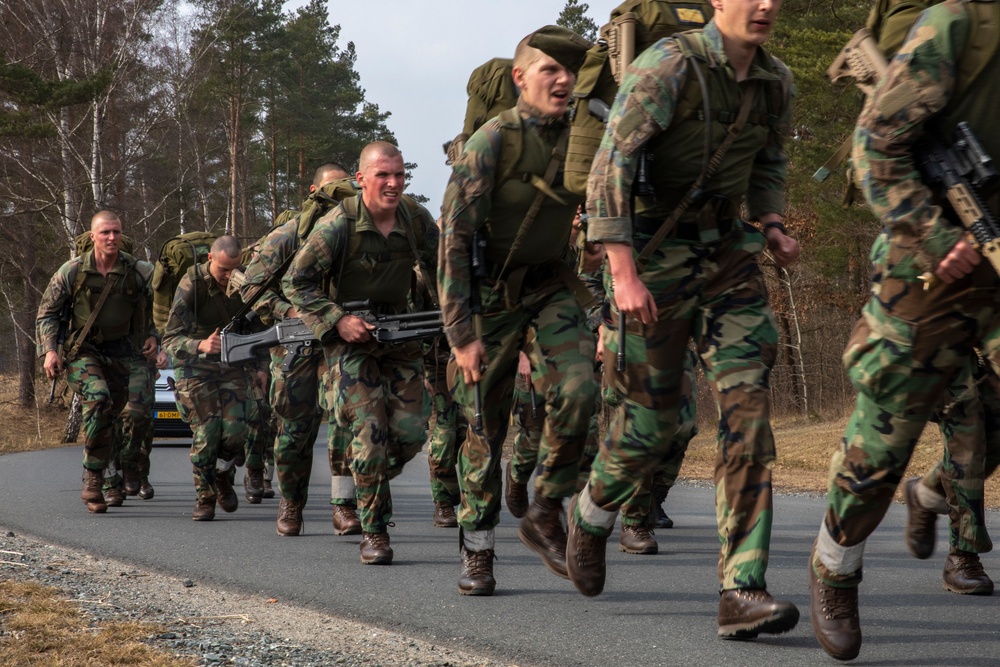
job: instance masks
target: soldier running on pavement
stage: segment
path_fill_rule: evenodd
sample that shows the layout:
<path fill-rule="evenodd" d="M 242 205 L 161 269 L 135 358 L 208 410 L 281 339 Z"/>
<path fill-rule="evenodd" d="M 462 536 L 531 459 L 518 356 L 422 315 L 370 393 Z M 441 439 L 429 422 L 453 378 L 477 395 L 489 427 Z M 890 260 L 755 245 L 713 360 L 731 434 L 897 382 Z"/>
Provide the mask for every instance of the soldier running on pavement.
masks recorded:
<path fill-rule="evenodd" d="M 63 264 L 51 279 L 42 297 L 36 320 L 37 355 L 44 356 L 45 375 L 52 380 L 66 367 L 68 385 L 81 396 L 83 424 L 85 434 L 82 499 L 90 512 L 103 514 L 108 508 L 102 492 L 103 470 L 108 467 L 112 454 L 115 421 L 128 399 L 129 360 L 142 353 L 147 359 L 156 358 L 158 339 L 147 314 L 152 302 L 151 280 L 153 268 L 121 250 L 122 225 L 118 215 L 110 211 L 98 211 L 91 220 L 90 236 L 94 249 Z M 70 312 L 66 327 L 65 357 L 59 348 L 60 322 L 67 305 Z"/>

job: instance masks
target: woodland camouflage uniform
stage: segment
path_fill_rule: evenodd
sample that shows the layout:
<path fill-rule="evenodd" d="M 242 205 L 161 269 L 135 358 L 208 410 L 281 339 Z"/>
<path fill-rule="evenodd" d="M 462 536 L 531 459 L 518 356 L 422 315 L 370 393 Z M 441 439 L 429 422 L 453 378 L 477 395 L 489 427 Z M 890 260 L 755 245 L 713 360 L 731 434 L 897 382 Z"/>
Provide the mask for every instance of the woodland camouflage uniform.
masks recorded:
<path fill-rule="evenodd" d="M 957 122 L 967 120 L 989 155 L 1000 155 L 1000 128 L 994 120 L 1000 97 L 1000 59 L 995 56 L 961 98 L 954 98 L 956 66 L 970 33 L 970 17 L 964 3 L 950 0 L 923 13 L 858 119 L 852 159 L 867 200 L 886 226 L 872 247 L 872 293 L 843 353 L 846 369 L 859 394 L 841 446 L 832 459 L 828 504 L 812 561 L 813 569 L 828 586 L 855 587 L 861 580 L 864 542 L 884 516 L 926 422 L 939 406 L 951 384 L 970 371 L 977 346 L 995 369 L 1000 356 L 1000 313 L 995 299 L 1000 281 L 990 264 L 983 260 L 970 274 L 950 284 L 937 280 L 926 290 L 920 276 L 933 270 L 964 234 L 959 221 L 946 218 L 928 188 L 920 182 L 910 149 L 930 127 L 949 139 Z M 976 416 L 964 422 L 969 448 L 965 453 L 965 484 L 955 490 L 974 509 L 981 502 L 986 440 L 983 421 Z M 989 545 L 973 535 L 970 547 L 981 549 Z M 986 203 L 995 217 L 999 212 L 994 200 Z M 991 11 L 1000 12 L 1000 5 L 990 3 Z"/>
<path fill-rule="evenodd" d="M 287 353 L 283 347 L 271 348 L 270 381 L 268 398 L 278 421 L 277 438 L 274 442 L 274 456 L 279 488 L 282 498 L 304 504 L 308 496 L 308 487 L 312 469 L 313 449 L 323 417 L 319 404 L 319 387 L 326 364 L 319 346 L 306 347 L 291 364 L 287 372 L 281 368 Z M 264 239 L 257 254 L 248 266 L 240 292 L 244 300 L 253 297 L 259 289 L 299 247 L 298 229 L 299 223 L 296 218 L 272 230 Z M 270 325 L 285 318 L 291 306 L 281 292 L 279 282 L 265 291 L 256 301 L 253 308 L 265 324 Z"/>
<path fill-rule="evenodd" d="M 340 304 L 369 298 L 376 309 L 387 314 L 405 312 L 415 259 L 425 266 L 435 266 L 437 247 L 437 226 L 423 206 L 412 210 L 405 201 L 397 208 L 396 225 L 386 238 L 377 229 L 359 194 L 352 202 L 356 220 L 352 222 L 343 202 L 320 219 L 282 280 L 282 291 L 318 339 L 325 341 L 323 347 L 329 369 L 326 378 L 326 404 L 330 412 L 331 425 L 350 429 L 353 435 L 351 464 L 360 519 L 364 533 L 385 533 L 393 515 L 389 480 L 400 473 L 404 464 L 415 456 L 425 442 L 429 404 L 423 385 L 423 369 L 419 342 L 383 345 L 372 339 L 363 343 L 345 343 L 336 338 L 336 323 L 345 313 Z M 424 234 L 414 239 L 421 257 L 414 259 L 408 234 L 422 226 Z"/>
<path fill-rule="evenodd" d="M 502 490 L 500 456 L 509 423 L 518 355 L 530 330 L 534 337 L 532 360 L 539 401 L 548 407 L 539 453 L 542 470 L 535 483 L 535 496 L 559 500 L 575 493 L 579 463 L 599 392 L 593 376 L 594 341 L 584 312 L 564 278 L 575 273 L 567 257 L 570 229 L 580 199 L 564 189 L 557 175 L 553 188 L 565 204 L 546 197 L 536 219 L 503 275 L 498 275 L 536 190 L 527 179 L 516 177 L 497 183 L 504 139 L 499 120 L 494 118 L 472 135 L 454 168 L 444 197 L 442 247 L 438 278 L 445 332 L 453 350 L 481 338 L 489 364 L 481 383 L 483 435 L 470 431 L 457 460 L 463 496 L 459 519 L 468 547 L 476 552 L 493 548 L 493 528 L 498 524 Z M 518 127 L 524 146 L 517 172 L 544 174 L 553 148 L 565 125 L 564 119 L 548 119 L 521 99 L 509 116 Z M 482 306 L 481 331 L 476 331 L 471 310 L 470 248 L 475 229 L 487 236 L 485 258 L 489 275 L 477 286 Z M 473 391 L 453 362 L 449 368 L 449 383 L 469 422 L 475 421 Z"/>
<path fill-rule="evenodd" d="M 765 245 L 764 234 L 739 216 L 744 198 L 749 221 L 766 214 L 783 212 L 787 161 L 783 147 L 790 130 L 791 74 L 785 66 L 758 47 L 746 81 L 737 83 L 724 53 L 722 36 L 713 21 L 700 31 L 685 33 L 711 66 L 704 69 L 712 103 L 713 150 L 720 142 L 750 81 L 757 81 L 750 119 L 705 188 L 709 196 L 702 207 L 692 206 L 653 254 L 639 277 L 657 302 L 657 321 L 647 325 L 629 317 L 626 339 L 627 366 L 623 374 L 615 372 L 618 312 L 610 284 L 610 319 L 604 322 L 605 366 L 609 387 L 620 402 L 588 482 L 570 519 L 587 532 L 602 537 L 610 532 L 619 508 L 660 461 L 677 453 L 676 435 L 686 403 L 693 401 L 693 390 L 684 371 L 689 339 L 693 338 L 721 411 L 715 475 L 716 507 L 721 548 L 717 565 L 721 591 L 764 589 L 772 520 L 771 472 L 776 450 L 769 420 L 769 375 L 776 358 L 777 332 L 757 260 Z M 696 116 L 673 117 L 687 86 L 699 86 L 675 39 L 666 39 L 644 51 L 627 71 L 588 182 L 589 241 L 630 244 L 637 254 L 698 177 L 702 167 L 705 121 Z M 657 196 L 637 198 L 634 223 L 629 200 L 636 174 L 640 147 L 652 151 L 650 182 Z M 781 109 L 771 108 L 777 90 Z"/>
<path fill-rule="evenodd" d="M 208 262 L 198 266 L 191 267 L 179 282 L 163 337 L 163 347 L 174 362 L 177 403 L 183 420 L 191 426 L 193 433 L 191 456 L 196 493 L 200 502 L 210 503 L 216 499 L 217 476 L 226 475 L 230 486 L 235 478 L 235 467 L 244 461 L 250 411 L 248 371 L 242 367 L 232 368 L 221 363 L 220 355 L 201 352 L 197 349 L 199 342 L 230 322 L 242 305 L 238 295 L 227 296 L 210 273 Z M 197 298 L 197 313 L 193 310 Z"/>
<path fill-rule="evenodd" d="M 80 394 L 83 408 L 83 429 L 85 438 L 83 467 L 100 472 L 108 467 L 113 453 L 115 420 L 125 406 L 129 396 L 130 362 L 141 355 L 142 345 L 148 337 L 157 337 L 149 316 L 152 300 L 151 282 L 152 268 L 148 262 L 141 262 L 125 252 L 119 251 L 118 261 L 110 274 L 117 274 L 117 282 L 75 358 L 66 360 L 68 384 L 74 392 Z M 44 357 L 49 350 L 57 350 L 60 313 L 66 300 L 71 300 L 73 313 L 64 350 L 69 351 L 85 323 L 107 280 L 95 268 L 93 249 L 62 265 L 52 277 L 41 299 L 36 322 L 38 355 Z M 74 294 L 74 287 L 81 273 L 86 276 Z"/>

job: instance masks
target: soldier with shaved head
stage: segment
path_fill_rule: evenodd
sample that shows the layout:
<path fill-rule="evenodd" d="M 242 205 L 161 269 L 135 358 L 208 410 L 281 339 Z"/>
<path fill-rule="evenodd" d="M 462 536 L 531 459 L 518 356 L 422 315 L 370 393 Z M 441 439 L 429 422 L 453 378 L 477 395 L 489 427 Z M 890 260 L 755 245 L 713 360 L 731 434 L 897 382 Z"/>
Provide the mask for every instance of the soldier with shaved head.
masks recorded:
<path fill-rule="evenodd" d="M 394 144 L 378 140 L 363 148 L 356 177 L 361 193 L 344 201 L 319 219 L 282 280 L 282 291 L 299 316 L 322 343 L 328 367 L 325 386 L 331 426 L 351 429 L 351 466 L 362 533 L 359 558 L 363 564 L 392 564 L 393 552 L 387 531 L 393 515 L 389 482 L 425 443 L 430 404 L 424 388 L 420 342 L 380 344 L 371 337 L 372 324 L 343 310 L 347 302 L 368 300 L 379 314 L 405 313 L 414 281 L 414 266 L 432 276 L 437 254 L 437 228 L 429 211 L 404 196 L 405 168 L 402 154 Z"/>
<path fill-rule="evenodd" d="M 103 471 L 111 460 L 115 420 L 128 399 L 129 361 L 143 354 L 150 360 L 157 355 L 158 339 L 150 318 L 152 265 L 121 251 L 122 223 L 115 213 L 104 210 L 95 214 L 91 222 L 90 237 L 93 249 L 63 264 L 49 282 L 39 306 L 36 323 L 38 355 L 44 357 L 44 371 L 51 380 L 66 367 L 68 385 L 81 396 L 85 438 L 83 465 L 84 475 L 81 497 L 90 512 L 103 513 L 108 509 L 102 491 Z M 60 318 L 68 304 L 70 315 L 65 324 L 67 335 L 63 350 L 59 349 Z"/>

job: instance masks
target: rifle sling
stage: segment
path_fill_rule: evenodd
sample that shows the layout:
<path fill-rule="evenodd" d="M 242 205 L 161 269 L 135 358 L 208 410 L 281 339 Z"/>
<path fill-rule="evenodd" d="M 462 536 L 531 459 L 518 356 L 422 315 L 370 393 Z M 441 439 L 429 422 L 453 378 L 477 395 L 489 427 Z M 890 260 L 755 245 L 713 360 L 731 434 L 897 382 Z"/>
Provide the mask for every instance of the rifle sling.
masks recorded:
<path fill-rule="evenodd" d="M 65 357 L 66 362 L 74 359 L 96 320 L 110 293 L 117 281 L 119 273 L 110 273 L 107 277 L 106 282 L 97 302 L 92 310 L 79 335 L 74 342 L 73 346 L 69 352 Z"/>
<path fill-rule="evenodd" d="M 746 125 L 755 95 L 757 80 L 751 79 L 744 93 L 741 105 L 735 122 L 729 126 L 726 136 L 694 183 L 682 199 L 648 242 L 636 259 L 636 265 L 639 273 L 642 273 L 650 257 L 660 244 L 673 229 L 680 218 L 692 204 L 705 183 L 715 174 L 725 156 Z"/>

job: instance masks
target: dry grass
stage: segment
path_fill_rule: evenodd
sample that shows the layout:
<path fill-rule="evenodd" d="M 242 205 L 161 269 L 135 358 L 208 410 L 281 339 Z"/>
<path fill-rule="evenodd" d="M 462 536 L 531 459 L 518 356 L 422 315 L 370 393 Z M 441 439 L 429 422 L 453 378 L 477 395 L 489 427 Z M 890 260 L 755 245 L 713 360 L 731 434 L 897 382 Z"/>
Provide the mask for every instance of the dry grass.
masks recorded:
<path fill-rule="evenodd" d="M 50 405 L 46 404 L 49 392 L 49 383 L 40 381 L 36 386 L 37 405 L 28 409 L 17 405 L 18 380 L 16 376 L 0 375 L 0 422 L 3 426 L 0 430 L 0 454 L 68 446 L 62 442 L 71 397 L 64 383 L 60 381 L 59 388 L 65 391 Z"/>
<path fill-rule="evenodd" d="M 800 419 L 775 420 L 774 427 L 778 457 L 774 467 L 774 484 L 776 491 L 801 491 L 823 493 L 827 490 L 829 466 L 832 454 L 839 445 L 847 423 L 847 416 L 835 420 L 823 421 Z M 704 429 L 692 440 L 681 473 L 681 479 L 698 480 L 712 480 L 716 447 L 715 434 L 709 429 Z M 908 468 L 907 476 L 922 475 L 940 460 L 944 447 L 939 431 L 934 424 L 929 424 L 917 445 Z M 1000 508 L 1000 485 L 995 476 L 986 481 L 985 490 L 986 506 L 992 509 Z M 898 490 L 897 499 L 902 501 L 902 493 Z"/>
<path fill-rule="evenodd" d="M 160 626 L 129 622 L 110 622 L 90 627 L 77 607 L 81 603 L 63 599 L 60 590 L 31 583 L 4 581 L 0 583 L 0 667 L 27 667 L 57 665 L 64 667 L 124 667 L 133 665 L 147 667 L 192 667 L 195 663 L 192 659 L 174 657 L 141 643 L 145 639 L 164 630 Z"/>

